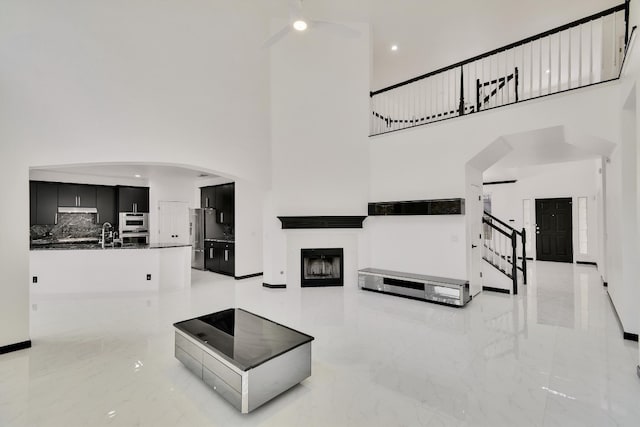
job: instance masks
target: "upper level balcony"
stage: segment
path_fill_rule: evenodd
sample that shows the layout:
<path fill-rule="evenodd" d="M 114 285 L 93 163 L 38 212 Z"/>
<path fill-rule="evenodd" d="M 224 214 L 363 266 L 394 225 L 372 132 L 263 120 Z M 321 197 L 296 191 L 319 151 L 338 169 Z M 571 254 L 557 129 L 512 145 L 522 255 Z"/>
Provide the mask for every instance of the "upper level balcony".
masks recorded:
<path fill-rule="evenodd" d="M 370 93 L 370 136 L 377 135 L 436 122 L 528 100 L 605 82 L 619 78 L 630 38 L 634 31 L 629 29 L 629 2 L 622 4 L 595 14 L 449 66 Z"/>

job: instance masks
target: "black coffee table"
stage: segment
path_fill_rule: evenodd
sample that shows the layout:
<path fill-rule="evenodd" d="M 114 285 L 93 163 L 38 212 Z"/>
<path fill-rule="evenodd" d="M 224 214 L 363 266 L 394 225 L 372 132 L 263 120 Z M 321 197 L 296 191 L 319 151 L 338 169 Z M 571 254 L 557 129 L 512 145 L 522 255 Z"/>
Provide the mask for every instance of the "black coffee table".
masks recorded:
<path fill-rule="evenodd" d="M 263 404 L 302 381 L 311 375 L 311 341 L 315 338 L 260 316 L 239 308 L 231 308 L 222 311 L 175 323 L 175 357 L 213 389 L 243 413 L 248 413 Z"/>

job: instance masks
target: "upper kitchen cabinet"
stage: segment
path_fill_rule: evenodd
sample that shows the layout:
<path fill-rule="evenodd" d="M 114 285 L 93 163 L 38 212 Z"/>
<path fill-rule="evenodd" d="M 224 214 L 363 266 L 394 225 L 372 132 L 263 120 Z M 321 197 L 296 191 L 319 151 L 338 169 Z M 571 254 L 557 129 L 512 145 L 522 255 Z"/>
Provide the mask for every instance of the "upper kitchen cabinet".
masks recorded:
<path fill-rule="evenodd" d="M 96 208 L 97 204 L 96 195 L 96 187 L 92 185 L 62 183 L 58 185 L 58 206 L 65 207 L 73 207 Z"/>
<path fill-rule="evenodd" d="M 201 208 L 216 208 L 216 186 L 210 186 L 208 187 L 201 187 Z"/>
<path fill-rule="evenodd" d="M 48 225 L 52 225 L 57 223 L 58 193 L 58 184 L 50 182 L 33 181 L 29 188 L 36 191 L 35 199 L 31 194 L 31 201 L 35 200 L 35 208 L 32 203 L 30 217 L 36 221 L 31 224 Z"/>
<path fill-rule="evenodd" d="M 108 222 L 115 227 L 118 220 L 116 205 L 116 188 L 112 186 L 96 186 L 97 200 L 97 208 L 98 214 L 97 223 L 102 224 Z"/>
<path fill-rule="evenodd" d="M 37 182 L 33 181 L 29 181 L 30 187 L 30 225 L 34 225 L 37 224 Z"/>
<path fill-rule="evenodd" d="M 235 204 L 235 185 L 234 183 L 218 185 L 215 192 L 217 215 L 217 222 L 230 225 L 234 224 Z"/>
<path fill-rule="evenodd" d="M 118 186 L 118 212 L 132 212 L 149 213 L 149 187 Z"/>

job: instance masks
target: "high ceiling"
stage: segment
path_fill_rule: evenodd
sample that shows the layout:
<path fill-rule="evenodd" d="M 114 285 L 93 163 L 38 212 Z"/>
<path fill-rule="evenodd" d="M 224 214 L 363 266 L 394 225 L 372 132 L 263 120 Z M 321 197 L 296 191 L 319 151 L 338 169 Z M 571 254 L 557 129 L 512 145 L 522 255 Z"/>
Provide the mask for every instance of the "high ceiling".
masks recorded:
<path fill-rule="evenodd" d="M 620 4 L 623 0 L 538 0 L 534 1 L 512 0 L 476 0 L 456 1 L 434 0 L 303 0 L 303 10 L 308 19 L 344 22 L 365 22 L 371 24 L 373 37 L 373 73 L 372 90 L 378 89 L 459 61 Z M 236 5 L 244 10 L 262 13 L 271 18 L 287 19 L 291 0 L 233 0 Z M 398 44 L 398 51 L 392 52 L 390 48 L 392 44 Z"/>
<path fill-rule="evenodd" d="M 216 178 L 214 174 L 204 171 L 182 167 L 162 165 L 144 164 L 94 164 L 90 165 L 77 165 L 54 167 L 33 168 L 31 172 L 63 173 L 66 175 L 73 175 L 103 177 L 119 179 L 132 179 L 137 178 L 143 181 L 160 177 L 178 179 L 188 179 L 195 180 L 203 178 Z"/>

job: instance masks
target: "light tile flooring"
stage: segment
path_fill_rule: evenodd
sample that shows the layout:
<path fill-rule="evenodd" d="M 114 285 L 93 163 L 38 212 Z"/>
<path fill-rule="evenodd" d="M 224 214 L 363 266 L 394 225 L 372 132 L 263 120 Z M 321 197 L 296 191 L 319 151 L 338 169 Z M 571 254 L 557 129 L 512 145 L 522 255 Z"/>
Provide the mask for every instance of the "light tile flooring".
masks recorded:
<path fill-rule="evenodd" d="M 635 372 L 638 361 L 638 344 L 624 340 L 595 267 L 548 263 L 533 265 L 531 282 L 518 297 L 492 293 L 479 294 L 464 310 L 362 291 L 354 287 L 274 290 L 262 288 L 260 278 L 236 281 L 211 273 L 193 271 L 193 284 L 190 290 L 157 294 L 40 297 L 31 301 L 31 336 L 34 348 L 0 356 L 0 426 L 273 426 L 640 426 L 640 381 Z M 173 356 L 173 322 L 236 305 L 314 335 L 312 377 L 249 415 L 241 415 L 189 373 Z"/>

